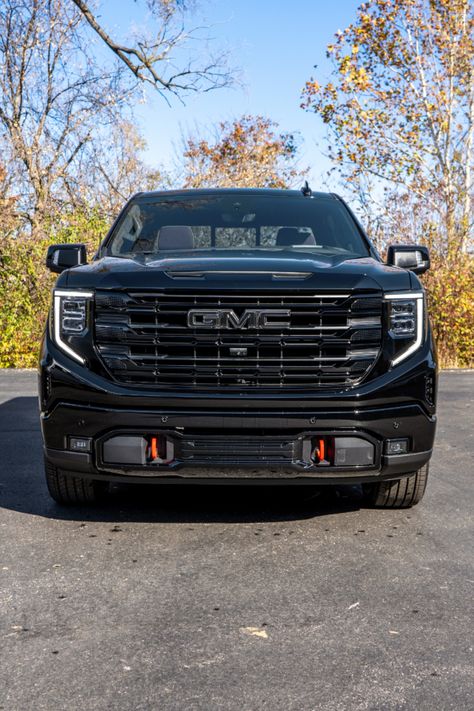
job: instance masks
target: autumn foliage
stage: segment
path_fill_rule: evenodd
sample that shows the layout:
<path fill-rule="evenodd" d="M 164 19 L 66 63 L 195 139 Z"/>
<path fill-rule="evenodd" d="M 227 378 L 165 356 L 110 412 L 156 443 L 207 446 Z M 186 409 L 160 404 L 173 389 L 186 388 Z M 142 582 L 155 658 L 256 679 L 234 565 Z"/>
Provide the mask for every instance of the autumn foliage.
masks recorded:
<path fill-rule="evenodd" d="M 463 366 L 474 364 L 474 273 L 473 260 L 474 202 L 474 31 L 473 6 L 471 0 L 372 0 L 359 5 L 355 22 L 337 33 L 326 50 L 334 65 L 329 82 L 316 76 L 308 79 L 303 92 L 303 107 L 319 116 L 328 129 L 328 149 L 340 181 L 358 202 L 371 236 L 382 251 L 391 242 L 427 243 L 432 253 L 432 269 L 424 279 L 430 298 L 430 307 L 441 364 Z"/>
<path fill-rule="evenodd" d="M 232 122 L 220 122 L 216 128 L 214 140 L 192 136 L 185 140 L 183 153 L 185 178 L 184 183 L 186 187 L 194 188 L 211 187 L 255 187 L 282 188 L 289 187 L 301 182 L 302 174 L 296 167 L 296 159 L 297 147 L 293 134 L 278 132 L 276 123 L 265 117 L 245 115 Z"/>
<path fill-rule="evenodd" d="M 134 191 L 178 185 L 189 187 L 300 187 L 304 176 L 298 161 L 298 143 L 294 134 L 282 131 L 269 117 L 247 115 L 209 127 L 184 139 L 178 167 L 173 178 L 147 166 L 140 155 L 144 145 L 133 118 L 133 106 L 141 99 L 143 86 L 152 86 L 163 96 L 180 96 L 226 85 L 232 80 L 219 56 L 197 65 L 182 49 L 187 33 L 169 30 L 181 27 L 187 4 L 170 0 L 148 3 L 154 27 L 131 46 L 123 46 L 101 25 L 101 17 L 86 0 L 36 0 L 32 2 L 2 1 L 0 11 L 0 367 L 34 366 L 54 279 L 43 266 L 47 245 L 56 242 L 86 242 L 91 257 L 120 205 Z M 313 76 L 307 80 L 301 101 L 304 109 L 315 114 L 328 129 L 327 146 L 341 190 L 357 206 L 371 236 L 382 252 L 389 242 L 422 242 L 431 248 L 433 268 L 423 278 L 428 291 L 431 316 L 442 366 L 474 366 L 474 260 L 473 256 L 474 102 L 474 25 L 472 0 L 370 0 L 359 5 L 354 22 L 337 33 L 327 52 L 333 63 L 332 77 Z M 96 52 L 91 36 L 103 43 L 102 52 Z"/>
<path fill-rule="evenodd" d="M 472 3 L 468 0 L 373 0 L 360 5 L 355 22 L 336 34 L 334 42 L 328 46 L 328 55 L 333 61 L 333 73 L 330 81 L 320 85 L 316 76 L 307 82 L 303 94 L 303 107 L 319 115 L 328 127 L 330 152 L 343 180 L 357 192 L 372 197 L 371 205 L 379 204 L 381 190 L 388 187 L 391 203 L 408 193 L 425 207 L 438 234 L 438 251 L 448 257 L 467 251 L 472 243 L 473 209 L 474 109 L 474 23 Z M 391 204 L 382 204 L 382 211 L 390 212 Z M 421 225 L 413 223 L 413 230 L 418 232 Z"/>
<path fill-rule="evenodd" d="M 474 259 L 470 256 L 466 255 L 460 257 L 455 269 L 444 260 L 435 259 L 432 269 L 423 278 L 428 294 L 428 303 L 433 331 L 437 346 L 440 363 L 445 367 L 474 367 Z"/>
<path fill-rule="evenodd" d="M 96 211 L 76 211 L 65 211 L 62 217 L 44 225 L 43 235 L 38 234 L 33 240 L 28 232 L 20 231 L 10 234 L 3 234 L 0 244 L 0 367 L 34 367 L 37 361 L 40 341 L 51 298 L 51 291 L 56 277 L 45 268 L 45 257 L 48 246 L 55 243 L 82 242 L 86 244 L 89 257 L 93 255 L 107 229 L 107 222 L 101 214 Z"/>

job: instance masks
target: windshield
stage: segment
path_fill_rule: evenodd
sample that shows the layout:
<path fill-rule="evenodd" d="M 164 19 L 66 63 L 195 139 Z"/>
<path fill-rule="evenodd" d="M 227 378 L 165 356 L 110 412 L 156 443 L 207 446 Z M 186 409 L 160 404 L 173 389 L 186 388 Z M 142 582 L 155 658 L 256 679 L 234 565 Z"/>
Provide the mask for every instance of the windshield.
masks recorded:
<path fill-rule="evenodd" d="M 236 194 L 223 195 L 150 198 L 131 203 L 117 225 L 107 244 L 106 254 L 117 257 L 165 257 L 169 252 L 208 250 L 263 250 L 294 251 L 351 257 L 368 256 L 369 249 L 352 218 L 342 203 L 331 197 L 304 198 L 298 197 Z"/>

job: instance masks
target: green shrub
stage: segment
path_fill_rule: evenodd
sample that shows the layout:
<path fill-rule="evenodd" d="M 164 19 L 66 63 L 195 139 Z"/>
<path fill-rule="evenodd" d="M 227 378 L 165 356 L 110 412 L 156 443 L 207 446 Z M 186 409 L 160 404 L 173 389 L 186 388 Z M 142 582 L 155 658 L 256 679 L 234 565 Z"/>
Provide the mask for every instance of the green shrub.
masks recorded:
<path fill-rule="evenodd" d="M 44 266 L 47 247 L 51 244 L 59 242 L 85 242 L 88 247 L 88 255 L 92 256 L 107 229 L 107 222 L 99 213 L 68 213 L 60 220 L 51 225 L 46 236 L 36 238 L 23 234 L 12 237 L 5 237 L 0 243 L 0 367 L 35 367 L 37 360 L 40 340 L 50 302 L 50 292 L 55 280 L 55 275 L 51 275 Z M 432 268 L 423 278 L 428 293 L 430 313 L 441 367 L 474 367 L 474 259 L 468 256 L 458 259 L 453 266 L 435 255 Z"/>
<path fill-rule="evenodd" d="M 474 367 L 474 258 L 468 255 L 457 258 L 453 264 L 436 256 L 432 261 L 432 268 L 423 278 L 428 294 L 428 303 L 434 335 L 437 345 L 439 359 L 441 367 Z"/>
<path fill-rule="evenodd" d="M 50 226 L 46 235 L 36 237 L 20 232 L 13 236 L 4 237 L 0 243 L 0 367 L 36 367 L 40 341 L 56 276 L 51 274 L 45 267 L 45 258 L 47 249 L 50 244 L 66 242 L 85 242 L 90 256 L 94 253 L 107 228 L 106 220 L 96 213 L 81 213 L 68 213 Z"/>

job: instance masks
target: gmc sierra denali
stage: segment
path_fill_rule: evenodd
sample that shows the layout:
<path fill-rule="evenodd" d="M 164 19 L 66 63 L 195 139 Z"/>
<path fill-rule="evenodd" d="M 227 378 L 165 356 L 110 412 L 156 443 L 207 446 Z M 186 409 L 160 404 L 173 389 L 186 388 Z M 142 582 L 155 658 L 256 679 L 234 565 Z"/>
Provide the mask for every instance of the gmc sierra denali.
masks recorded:
<path fill-rule="evenodd" d="M 379 507 L 409 507 L 422 500 L 435 433 L 436 359 L 423 288 L 417 276 L 429 267 L 428 249 L 417 245 L 391 245 L 384 264 L 350 209 L 338 195 L 312 192 L 307 185 L 301 190 L 240 189 L 192 190 L 139 193 L 128 201 L 89 265 L 84 244 L 57 244 L 48 249 L 47 264 L 58 276 L 41 348 L 39 391 L 47 486 L 52 497 L 61 504 L 90 504 L 102 496 L 110 482 L 265 484 L 362 484 L 368 502 Z"/>

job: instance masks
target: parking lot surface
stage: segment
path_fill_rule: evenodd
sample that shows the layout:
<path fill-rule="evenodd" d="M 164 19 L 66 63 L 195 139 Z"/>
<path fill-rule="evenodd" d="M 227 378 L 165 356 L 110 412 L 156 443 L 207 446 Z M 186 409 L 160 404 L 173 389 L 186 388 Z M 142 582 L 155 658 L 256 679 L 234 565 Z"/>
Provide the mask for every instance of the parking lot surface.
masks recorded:
<path fill-rule="evenodd" d="M 205 487 L 201 488 L 115 487 L 102 508 L 65 510 L 49 499 L 43 479 L 35 372 L 0 371 L 0 619 L 0 710 L 5 711 L 96 711 L 215 711 L 283 711 L 391 709 L 441 710 L 474 708 L 474 417 L 474 372 L 451 372 L 441 375 L 437 443 L 426 497 L 418 507 L 403 512 L 364 509 L 358 487 L 313 489 Z"/>

